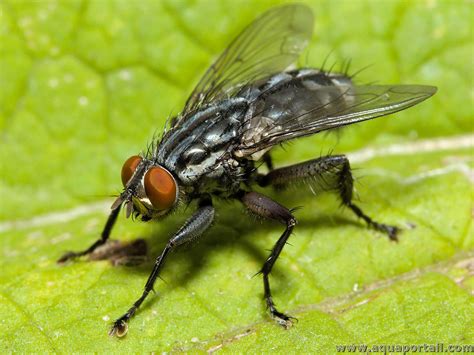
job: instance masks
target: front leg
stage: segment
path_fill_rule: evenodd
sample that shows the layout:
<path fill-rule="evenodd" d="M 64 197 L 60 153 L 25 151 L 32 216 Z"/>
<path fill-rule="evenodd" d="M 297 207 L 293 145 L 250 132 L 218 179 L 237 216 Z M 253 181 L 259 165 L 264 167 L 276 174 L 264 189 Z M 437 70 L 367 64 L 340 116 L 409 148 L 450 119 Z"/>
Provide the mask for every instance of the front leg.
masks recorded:
<path fill-rule="evenodd" d="M 90 247 L 84 250 L 77 252 L 66 252 L 61 258 L 56 261 L 59 263 L 63 263 L 69 260 L 82 256 L 90 254 L 100 246 L 106 243 L 109 238 L 111 232 L 121 208 L 121 203 L 117 207 L 113 208 L 108 218 L 101 235 L 100 239 L 96 240 Z"/>
<path fill-rule="evenodd" d="M 128 328 L 127 323 L 131 317 L 132 317 L 148 295 L 153 289 L 154 284 L 169 253 L 177 247 L 190 241 L 202 235 L 210 226 L 214 218 L 214 210 L 211 199 L 205 199 L 200 202 L 199 208 L 184 224 L 168 242 L 161 254 L 156 260 L 152 271 L 145 285 L 144 290 L 141 296 L 124 315 L 117 319 L 109 333 L 111 336 L 116 335 L 120 337 L 125 335 Z"/>
<path fill-rule="evenodd" d="M 265 262 L 260 272 L 263 276 L 264 290 L 264 295 L 266 303 L 272 317 L 281 325 L 286 328 L 290 327 L 294 318 L 278 311 L 276 308 L 272 298 L 269 280 L 269 275 L 275 263 L 293 230 L 296 224 L 296 220 L 288 209 L 267 197 L 256 192 L 247 192 L 241 198 L 242 203 L 252 212 L 259 216 L 266 218 L 275 220 L 286 225 L 286 229 L 275 244 L 269 256 Z"/>

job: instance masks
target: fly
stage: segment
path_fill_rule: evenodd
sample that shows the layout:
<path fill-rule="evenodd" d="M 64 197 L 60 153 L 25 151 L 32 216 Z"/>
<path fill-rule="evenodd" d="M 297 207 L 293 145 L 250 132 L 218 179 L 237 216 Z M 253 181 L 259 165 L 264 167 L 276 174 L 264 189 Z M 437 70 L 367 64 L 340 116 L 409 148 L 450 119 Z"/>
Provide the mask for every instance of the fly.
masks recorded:
<path fill-rule="evenodd" d="M 285 230 L 275 244 L 260 271 L 263 277 L 265 302 L 272 318 L 285 328 L 291 327 L 293 318 L 277 310 L 272 299 L 269 275 L 297 222 L 292 210 L 258 192 L 252 191 L 252 186 L 269 187 L 282 187 L 297 183 L 317 184 L 324 189 L 337 191 L 341 201 L 370 227 L 387 235 L 390 240 L 396 241 L 399 228 L 377 222 L 363 212 L 353 201 L 353 179 L 349 162 L 345 155 L 330 155 L 274 170 L 270 155 L 272 147 L 293 139 L 390 114 L 400 111 L 424 101 L 436 92 L 436 87 L 420 85 L 355 85 L 347 74 L 335 73 L 313 68 L 288 69 L 311 40 L 314 21 L 311 10 L 305 5 L 293 4 L 270 9 L 248 26 L 236 37 L 207 71 L 188 99 L 183 110 L 166 125 L 164 134 L 152 144 L 145 153 L 133 156 L 125 161 L 121 173 L 124 190 L 112 205 L 111 211 L 100 238 L 88 248 L 79 252 L 68 252 L 60 258 L 59 262 L 90 254 L 107 242 L 122 205 L 128 217 L 132 215 L 146 221 L 163 218 L 179 206 L 197 200 L 197 210 L 170 239 L 156 261 L 142 294 L 125 314 L 115 321 L 110 331 L 111 335 L 123 336 L 128 330 L 127 324 L 150 292 L 166 260 L 174 249 L 202 235 L 212 224 L 215 214 L 212 198 L 237 199 L 253 214 L 281 223 Z M 270 169 L 265 175 L 257 171 L 262 162 Z"/>

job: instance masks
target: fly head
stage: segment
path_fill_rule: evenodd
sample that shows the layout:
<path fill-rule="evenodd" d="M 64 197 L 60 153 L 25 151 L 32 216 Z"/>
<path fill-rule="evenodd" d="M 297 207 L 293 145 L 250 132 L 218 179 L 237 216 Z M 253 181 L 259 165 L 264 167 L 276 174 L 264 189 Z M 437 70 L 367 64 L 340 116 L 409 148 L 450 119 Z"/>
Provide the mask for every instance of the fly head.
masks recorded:
<path fill-rule="evenodd" d="M 124 190 L 110 208 L 115 209 L 124 203 L 127 218 L 132 214 L 137 217 L 140 216 L 145 221 L 165 215 L 175 206 L 178 200 L 179 189 L 176 181 L 172 174 L 165 168 L 151 160 L 136 155 L 127 159 L 122 167 L 121 176 Z"/>

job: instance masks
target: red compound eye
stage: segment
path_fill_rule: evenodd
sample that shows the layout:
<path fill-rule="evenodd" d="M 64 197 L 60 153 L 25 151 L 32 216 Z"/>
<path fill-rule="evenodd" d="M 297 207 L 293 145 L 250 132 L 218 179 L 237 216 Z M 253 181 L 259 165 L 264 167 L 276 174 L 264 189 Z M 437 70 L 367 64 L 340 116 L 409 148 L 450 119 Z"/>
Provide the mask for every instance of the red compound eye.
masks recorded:
<path fill-rule="evenodd" d="M 142 159 L 141 157 L 134 155 L 136 156 L 132 156 L 126 160 L 122 168 L 121 173 L 121 177 L 124 188 L 132 176 Z"/>
<path fill-rule="evenodd" d="M 172 175 L 165 169 L 161 167 L 154 167 L 149 169 L 145 175 L 144 180 L 145 191 L 147 196 L 154 207 L 158 210 L 165 210 L 171 208 L 175 204 L 177 197 L 177 188 L 176 183 Z"/>

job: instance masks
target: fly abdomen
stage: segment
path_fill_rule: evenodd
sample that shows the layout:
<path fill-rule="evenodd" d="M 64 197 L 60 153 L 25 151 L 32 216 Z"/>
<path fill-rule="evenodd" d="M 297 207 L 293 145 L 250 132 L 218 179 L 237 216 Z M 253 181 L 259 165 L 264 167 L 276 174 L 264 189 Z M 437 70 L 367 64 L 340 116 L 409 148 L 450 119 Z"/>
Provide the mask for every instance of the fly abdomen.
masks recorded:
<path fill-rule="evenodd" d="M 335 73 L 328 73 L 313 69 L 303 69 L 284 73 L 288 76 L 292 75 L 290 80 L 280 81 L 272 88 L 271 87 L 263 91 L 262 100 L 265 100 L 264 108 L 262 115 L 271 118 L 276 121 L 286 121 L 288 116 L 297 116 L 318 108 L 325 109 L 336 103 L 340 106 L 341 102 L 339 98 L 351 90 L 352 84 L 351 78 L 343 74 Z M 269 78 L 268 83 L 274 82 L 274 78 Z M 350 102 L 350 96 L 346 96 Z M 335 88 L 333 90 L 329 89 L 331 87 Z"/>
<path fill-rule="evenodd" d="M 248 90 L 254 95 L 251 99 L 258 113 L 246 122 L 241 141 L 241 147 L 253 146 L 253 152 L 259 151 L 259 154 L 252 155 L 250 159 L 259 159 L 266 150 L 258 150 L 258 143 L 264 141 L 266 137 L 277 134 L 288 135 L 288 139 L 298 136 L 305 135 L 300 133 L 304 129 L 308 120 L 322 112 L 330 112 L 334 110 L 344 110 L 352 104 L 354 98 L 351 94 L 353 86 L 350 77 L 343 74 L 333 73 L 328 73 L 315 69 L 300 69 L 277 74 L 269 78 L 258 86 L 256 90 Z M 241 157 L 247 155 L 243 149 L 234 152 L 234 156 Z"/>

